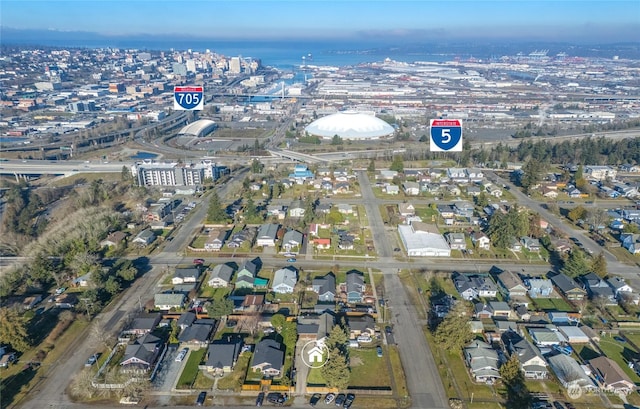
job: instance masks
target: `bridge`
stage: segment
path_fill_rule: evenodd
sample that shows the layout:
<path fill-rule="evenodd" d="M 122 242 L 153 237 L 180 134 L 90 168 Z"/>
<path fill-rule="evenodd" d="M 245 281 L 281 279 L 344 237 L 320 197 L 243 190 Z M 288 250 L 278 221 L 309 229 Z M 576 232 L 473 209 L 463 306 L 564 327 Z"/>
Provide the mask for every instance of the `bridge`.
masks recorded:
<path fill-rule="evenodd" d="M 328 161 L 313 155 L 295 152 L 294 151 L 277 149 L 272 149 L 267 151 L 272 155 L 291 160 L 307 163 L 327 163 Z"/>

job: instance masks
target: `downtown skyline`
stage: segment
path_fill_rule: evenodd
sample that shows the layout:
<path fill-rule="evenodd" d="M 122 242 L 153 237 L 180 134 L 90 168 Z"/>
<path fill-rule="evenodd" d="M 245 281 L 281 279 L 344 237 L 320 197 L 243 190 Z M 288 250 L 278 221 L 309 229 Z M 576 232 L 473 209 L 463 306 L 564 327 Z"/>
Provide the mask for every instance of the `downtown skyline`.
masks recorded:
<path fill-rule="evenodd" d="M 194 38 L 228 40 L 332 40 L 387 44 L 426 41 L 486 40 L 517 41 L 563 41 L 581 43 L 640 42 L 640 1 L 480 1 L 476 2 L 464 1 L 437 2 L 433 1 L 300 1 L 272 1 L 264 2 L 242 1 L 152 1 L 148 0 L 122 1 L 7 1 L 3 2 L 1 22 L 3 37 L 12 39 L 5 34 L 44 30 L 62 35 L 80 32 L 108 38 L 137 37 Z"/>

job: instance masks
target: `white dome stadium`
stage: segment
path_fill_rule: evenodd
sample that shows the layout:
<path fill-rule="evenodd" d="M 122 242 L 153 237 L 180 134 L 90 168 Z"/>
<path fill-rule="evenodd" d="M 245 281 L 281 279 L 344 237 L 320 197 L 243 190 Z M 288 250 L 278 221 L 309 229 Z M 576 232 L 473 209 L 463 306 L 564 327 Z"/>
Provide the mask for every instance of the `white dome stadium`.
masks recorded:
<path fill-rule="evenodd" d="M 326 116 L 316 120 L 306 127 L 305 131 L 310 134 L 326 139 L 330 139 L 337 135 L 343 139 L 352 140 L 364 140 L 377 139 L 392 135 L 395 131 L 393 127 L 386 122 L 373 115 L 352 111 L 344 111 Z"/>

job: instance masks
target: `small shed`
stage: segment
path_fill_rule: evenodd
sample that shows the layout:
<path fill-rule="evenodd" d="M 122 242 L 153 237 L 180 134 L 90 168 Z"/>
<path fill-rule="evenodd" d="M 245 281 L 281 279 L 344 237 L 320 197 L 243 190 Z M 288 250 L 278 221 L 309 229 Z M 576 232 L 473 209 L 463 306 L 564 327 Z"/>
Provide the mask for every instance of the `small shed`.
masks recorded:
<path fill-rule="evenodd" d="M 568 324 L 569 322 L 569 317 L 567 313 L 565 312 L 560 312 L 554 311 L 548 313 L 550 322 L 557 325 L 560 324 Z"/>

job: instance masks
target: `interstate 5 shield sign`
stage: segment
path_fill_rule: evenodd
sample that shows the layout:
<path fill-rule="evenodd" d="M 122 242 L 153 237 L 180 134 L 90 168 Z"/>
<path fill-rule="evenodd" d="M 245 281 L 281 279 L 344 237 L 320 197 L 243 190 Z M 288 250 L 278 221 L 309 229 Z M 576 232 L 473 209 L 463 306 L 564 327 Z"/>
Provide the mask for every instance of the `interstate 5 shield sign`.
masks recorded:
<path fill-rule="evenodd" d="M 430 146 L 430 151 L 435 152 L 458 152 L 462 151 L 462 129 L 461 120 L 455 119 L 431 119 Z"/>
<path fill-rule="evenodd" d="M 204 103 L 203 87 L 199 86 L 176 86 L 174 89 L 174 110 L 202 110 Z"/>

